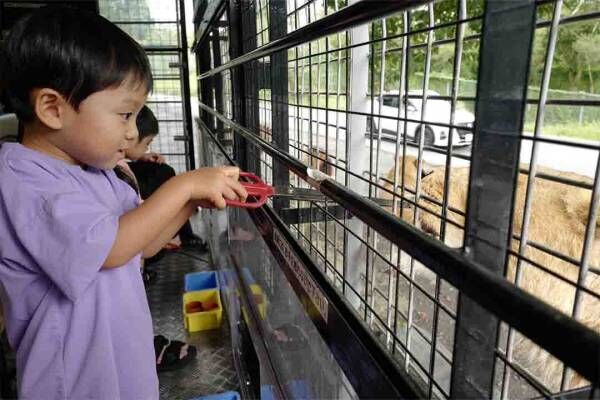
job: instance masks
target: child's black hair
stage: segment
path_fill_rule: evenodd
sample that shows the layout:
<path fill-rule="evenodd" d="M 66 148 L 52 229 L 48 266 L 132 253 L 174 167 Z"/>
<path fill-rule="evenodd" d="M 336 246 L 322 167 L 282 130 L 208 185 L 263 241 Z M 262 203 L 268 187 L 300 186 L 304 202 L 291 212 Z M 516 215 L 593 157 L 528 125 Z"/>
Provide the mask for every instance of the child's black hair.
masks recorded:
<path fill-rule="evenodd" d="M 156 136 L 159 132 L 159 125 L 157 120 L 151 109 L 145 105 L 140 111 L 137 116 L 136 123 L 139 135 L 138 136 L 138 142 L 140 142 L 146 137 L 152 136 Z"/>
<path fill-rule="evenodd" d="M 51 88 L 60 93 L 77 110 L 81 102 L 94 93 L 112 87 L 118 86 L 130 77 L 134 79 L 133 83 L 145 85 L 149 92 L 152 88 L 152 75 L 148 59 L 143 50 L 133 39 L 115 25 L 97 14 L 73 8 L 52 6 L 38 9 L 17 22 L 8 35 L 0 56 L 0 90 L 4 89 L 10 107 L 22 122 L 28 122 L 34 120 L 34 111 L 29 98 L 32 90 L 38 88 Z"/>

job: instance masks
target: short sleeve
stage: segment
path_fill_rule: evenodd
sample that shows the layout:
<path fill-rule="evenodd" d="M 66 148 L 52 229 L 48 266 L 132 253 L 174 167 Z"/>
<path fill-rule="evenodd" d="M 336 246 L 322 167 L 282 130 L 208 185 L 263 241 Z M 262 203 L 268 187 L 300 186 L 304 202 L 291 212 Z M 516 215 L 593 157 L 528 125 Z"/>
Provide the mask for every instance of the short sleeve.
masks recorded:
<path fill-rule="evenodd" d="M 122 204 L 125 212 L 137 207 L 141 204 L 141 200 L 137 192 L 127 183 L 118 177 L 113 170 L 104 172 L 111 183 L 118 198 L 120 203 Z M 137 179 L 135 183 L 137 186 Z"/>
<path fill-rule="evenodd" d="M 53 195 L 44 199 L 37 220 L 25 231 L 17 232 L 21 242 L 42 271 L 70 300 L 75 301 L 96 277 L 104 263 L 115 241 L 118 229 L 119 213 L 109 209 L 90 196 L 80 191 L 72 191 Z"/>

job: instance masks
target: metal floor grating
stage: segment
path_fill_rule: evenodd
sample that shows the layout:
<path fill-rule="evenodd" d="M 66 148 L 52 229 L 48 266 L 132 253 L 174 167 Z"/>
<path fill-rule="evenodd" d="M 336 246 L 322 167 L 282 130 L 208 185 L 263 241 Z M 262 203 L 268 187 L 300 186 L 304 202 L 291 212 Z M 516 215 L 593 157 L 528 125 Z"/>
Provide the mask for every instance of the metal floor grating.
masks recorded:
<path fill-rule="evenodd" d="M 198 353 L 196 359 L 180 370 L 160 373 L 159 377 L 160 387 L 160 398 L 167 400 L 190 399 L 200 396 L 233 390 L 238 391 L 239 385 L 233 362 L 229 328 L 227 323 L 223 323 L 220 329 L 190 334 L 185 331 L 182 318 L 181 296 L 183 288 L 184 275 L 189 272 L 210 270 L 210 265 L 208 261 L 208 254 L 186 249 L 182 251 L 168 254 L 153 266 L 158 275 L 156 281 L 149 287 L 147 291 L 154 327 L 155 334 L 161 334 L 168 338 L 185 341 L 196 346 Z"/>

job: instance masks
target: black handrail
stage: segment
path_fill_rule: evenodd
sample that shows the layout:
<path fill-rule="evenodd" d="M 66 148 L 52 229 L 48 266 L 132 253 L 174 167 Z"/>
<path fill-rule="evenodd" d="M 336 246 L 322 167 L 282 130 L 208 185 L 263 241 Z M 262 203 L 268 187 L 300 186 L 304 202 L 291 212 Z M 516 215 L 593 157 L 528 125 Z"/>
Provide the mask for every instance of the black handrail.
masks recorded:
<path fill-rule="evenodd" d="M 191 47 L 191 51 L 196 51 L 198 45 L 204 41 L 207 36 L 210 28 L 218 17 L 219 19 L 225 8 L 225 0 L 218 0 L 220 1 L 202 2 L 198 2 L 195 7 L 194 12 L 195 19 L 197 18 L 200 6 L 204 4 L 205 8 L 202 14 L 202 21 L 194 21 L 198 25 L 195 33 L 195 37 Z"/>
<path fill-rule="evenodd" d="M 322 37 L 336 33 L 390 14 L 431 2 L 433 0 L 389 0 L 385 1 L 373 0 L 364 0 L 346 7 L 337 12 L 296 30 L 282 37 L 232 60 L 227 63 L 212 69 L 198 76 L 199 80 L 206 78 L 239 65 L 268 56 L 280 51 L 303 44 Z"/>
<path fill-rule="evenodd" d="M 600 335 L 596 332 L 512 284 L 502 277 L 494 274 L 481 265 L 475 262 L 386 211 L 375 203 L 331 179 L 327 179 L 317 182 L 309 176 L 310 168 L 284 151 L 272 145 L 249 130 L 216 112 L 201 102 L 199 107 L 216 117 L 279 161 L 287 165 L 289 169 L 308 181 L 325 195 L 341 205 L 386 238 L 468 296 L 552 354 L 593 383 L 600 386 Z"/>

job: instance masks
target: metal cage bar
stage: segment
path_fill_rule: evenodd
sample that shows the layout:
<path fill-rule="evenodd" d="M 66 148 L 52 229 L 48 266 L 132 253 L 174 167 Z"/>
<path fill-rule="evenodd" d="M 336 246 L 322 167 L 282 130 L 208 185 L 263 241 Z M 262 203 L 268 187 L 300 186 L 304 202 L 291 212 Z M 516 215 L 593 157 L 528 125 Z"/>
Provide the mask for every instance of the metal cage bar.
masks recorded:
<path fill-rule="evenodd" d="M 526 94 L 530 52 L 533 35 L 535 16 L 535 4 L 533 0 L 519 3 L 490 2 L 486 4 L 482 36 L 482 45 L 476 106 L 478 118 L 475 125 L 476 133 L 473 147 L 465 247 L 469 249 L 470 257 L 480 262 L 496 274 L 502 275 L 511 228 L 512 214 L 520 148 L 519 134 L 523 123 L 524 101 Z M 459 298 L 459 310 L 451 395 L 460 398 L 474 398 L 491 397 L 494 366 L 494 349 L 496 345 L 498 324 L 497 318 L 489 314 L 473 301 L 461 294 Z M 481 188 L 485 176 L 494 176 L 496 184 L 492 187 Z M 494 206 L 484 200 L 491 195 L 495 196 Z M 498 67 L 499 58 L 505 65 Z"/>

